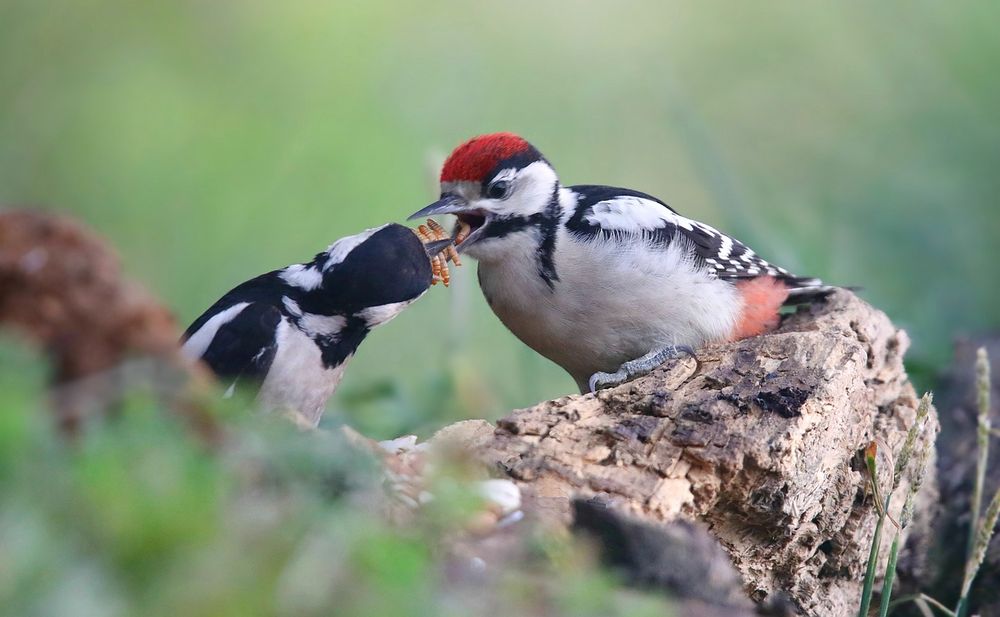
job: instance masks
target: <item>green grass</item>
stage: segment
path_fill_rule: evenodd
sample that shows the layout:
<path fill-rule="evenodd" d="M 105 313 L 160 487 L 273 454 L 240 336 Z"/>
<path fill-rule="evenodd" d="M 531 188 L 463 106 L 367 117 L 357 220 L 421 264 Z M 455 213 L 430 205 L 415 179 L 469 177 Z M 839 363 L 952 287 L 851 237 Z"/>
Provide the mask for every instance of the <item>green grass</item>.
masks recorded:
<path fill-rule="evenodd" d="M 916 498 L 922 485 L 931 450 L 931 440 L 921 450 L 893 541 L 884 575 L 879 613 L 879 617 L 886 617 L 893 607 L 908 602 L 918 603 L 925 614 L 929 614 L 931 606 L 945 616 L 966 617 L 970 607 L 970 594 L 1000 517 L 1000 490 L 997 490 L 986 509 L 982 510 L 983 484 L 987 474 L 989 442 L 992 433 L 990 413 L 991 374 L 990 361 L 985 348 L 979 348 L 977 352 L 976 369 L 977 424 L 976 435 L 977 452 L 970 506 L 969 534 L 965 553 L 966 557 L 963 580 L 956 607 L 952 610 L 926 593 L 918 593 L 891 600 L 895 576 L 901 531 L 908 525 L 912 517 Z M 874 442 L 866 452 L 866 463 L 878 513 L 877 525 L 873 536 L 858 616 L 867 617 L 872 597 L 874 577 L 878 562 L 881 534 L 893 489 L 897 488 L 911 458 L 917 434 L 922 433 L 931 401 L 931 394 L 925 394 L 918 408 L 915 421 L 909 430 L 896 462 L 890 490 L 886 493 L 883 508 L 875 457 L 876 447 Z M 937 436 L 928 436 L 929 440 Z"/>

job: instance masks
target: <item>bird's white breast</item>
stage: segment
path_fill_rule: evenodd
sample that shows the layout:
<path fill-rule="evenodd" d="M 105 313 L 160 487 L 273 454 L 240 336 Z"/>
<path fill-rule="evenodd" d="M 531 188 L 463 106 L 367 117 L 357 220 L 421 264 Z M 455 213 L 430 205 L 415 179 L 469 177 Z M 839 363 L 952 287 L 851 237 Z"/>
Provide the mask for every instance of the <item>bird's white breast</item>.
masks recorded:
<path fill-rule="evenodd" d="M 313 339 L 291 324 L 287 318 L 283 318 L 277 329 L 276 336 L 277 347 L 274 359 L 258 394 L 258 400 L 266 407 L 281 410 L 296 410 L 315 426 L 319 423 L 327 402 L 341 380 L 347 361 L 333 368 L 325 368 L 322 360 L 321 351 Z"/>
<path fill-rule="evenodd" d="M 712 277 L 689 263 L 683 245 L 675 243 L 665 248 L 651 246 L 639 239 L 580 239 L 559 228 L 554 256 L 558 279 L 551 290 L 539 275 L 534 243 L 525 235 L 523 245 L 507 253 L 507 258 L 480 262 L 480 283 L 496 314 L 521 340 L 568 371 L 582 387 L 595 371 L 615 371 L 621 363 L 640 357 L 652 349 L 673 345 L 701 346 L 705 342 L 724 339 L 733 331 L 742 303 L 733 285 Z"/>

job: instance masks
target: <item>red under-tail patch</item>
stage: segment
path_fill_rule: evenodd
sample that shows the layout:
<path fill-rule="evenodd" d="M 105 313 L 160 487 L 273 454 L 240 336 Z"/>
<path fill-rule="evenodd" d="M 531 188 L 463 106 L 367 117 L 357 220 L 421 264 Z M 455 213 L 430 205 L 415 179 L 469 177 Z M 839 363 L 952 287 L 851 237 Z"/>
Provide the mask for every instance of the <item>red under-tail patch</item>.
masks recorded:
<path fill-rule="evenodd" d="M 513 133 L 504 132 L 478 136 L 471 139 L 456 148 L 447 159 L 441 171 L 440 182 L 472 181 L 479 182 L 502 160 L 532 150 L 532 146 L 523 138 Z"/>
<path fill-rule="evenodd" d="M 773 329 L 777 326 L 780 320 L 779 311 L 789 294 L 787 287 L 774 277 L 764 276 L 735 283 L 743 302 L 743 306 L 732 340 L 736 340 L 758 335 Z"/>

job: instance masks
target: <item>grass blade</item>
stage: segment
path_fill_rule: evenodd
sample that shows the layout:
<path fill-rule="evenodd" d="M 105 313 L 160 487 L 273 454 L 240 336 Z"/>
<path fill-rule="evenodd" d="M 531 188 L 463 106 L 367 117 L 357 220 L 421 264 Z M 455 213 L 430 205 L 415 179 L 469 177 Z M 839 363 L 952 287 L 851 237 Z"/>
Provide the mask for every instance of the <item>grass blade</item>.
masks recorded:
<path fill-rule="evenodd" d="M 913 602 L 920 606 L 932 606 L 948 617 L 955 617 L 955 613 L 940 602 L 932 597 L 922 593 L 917 593 L 901 597 L 893 601 L 889 604 L 889 608 L 892 609 L 907 602 Z"/>
<path fill-rule="evenodd" d="M 985 544 L 988 545 L 996 520 L 996 512 L 992 517 L 992 523 L 986 525 L 992 511 L 1000 509 L 1000 490 L 991 503 L 985 519 L 980 525 L 980 512 L 988 458 L 989 442 L 991 431 L 989 414 L 990 408 L 991 375 L 989 358 L 984 347 L 977 349 L 976 374 L 978 412 L 977 417 L 977 462 L 971 501 L 971 519 L 966 553 L 967 557 L 962 589 L 959 602 L 955 610 L 957 617 L 965 617 L 968 609 L 968 595 L 972 583 L 985 555 L 986 546 L 982 545 L 985 537 Z M 982 554 L 975 558 L 980 551 Z"/>
<path fill-rule="evenodd" d="M 972 517 L 967 544 L 967 555 L 971 554 L 978 529 L 978 524 L 982 503 L 982 494 L 988 457 L 988 451 L 990 431 L 989 409 L 990 401 L 990 364 L 985 348 L 979 348 L 977 352 L 976 373 L 978 411 L 977 418 L 977 463 L 972 496 L 971 511 Z"/>
<path fill-rule="evenodd" d="M 901 530 L 897 530 L 893 539 L 883 584 L 880 604 L 879 617 L 886 617 L 888 613 L 892 588 L 894 581 L 896 570 Z"/>
<path fill-rule="evenodd" d="M 959 603 L 954 613 L 960 617 L 967 612 L 968 596 L 972 584 L 985 557 L 987 549 L 992 538 L 1000 511 L 1000 489 L 998 489 L 990 503 L 980 525 L 972 551 L 966 564 L 965 575 L 961 591 Z"/>
<path fill-rule="evenodd" d="M 932 395 L 926 392 L 920 401 L 916 413 L 916 418 L 907 433 L 904 443 L 895 463 L 893 477 L 892 488 L 894 489 L 899 486 L 900 482 L 910 460 L 917 437 L 922 433 L 928 416 L 932 401 Z"/>
<path fill-rule="evenodd" d="M 888 613 L 896 571 L 901 530 L 908 526 L 913 517 L 916 499 L 922 487 L 927 469 L 927 464 L 934 441 L 932 437 L 928 436 L 923 447 L 920 451 L 915 472 L 910 484 L 900 518 L 900 522 L 892 543 L 884 577 L 881 595 L 879 617 L 886 617 Z M 921 431 L 929 409 L 930 397 L 926 394 L 921 401 L 917 416 L 918 420 L 911 429 L 911 433 L 917 433 L 913 430 L 919 425 Z M 897 482 L 901 469 L 897 464 L 896 472 Z M 912 442 L 908 439 L 912 451 Z"/>
<path fill-rule="evenodd" d="M 867 565 L 858 617 L 866 617 L 871 604 L 872 592 L 880 546 L 883 527 L 891 496 L 891 492 L 882 502 L 878 479 L 876 459 L 877 455 L 877 443 L 871 442 L 865 451 L 865 460 L 873 491 L 873 497 L 877 505 L 878 516 Z"/>

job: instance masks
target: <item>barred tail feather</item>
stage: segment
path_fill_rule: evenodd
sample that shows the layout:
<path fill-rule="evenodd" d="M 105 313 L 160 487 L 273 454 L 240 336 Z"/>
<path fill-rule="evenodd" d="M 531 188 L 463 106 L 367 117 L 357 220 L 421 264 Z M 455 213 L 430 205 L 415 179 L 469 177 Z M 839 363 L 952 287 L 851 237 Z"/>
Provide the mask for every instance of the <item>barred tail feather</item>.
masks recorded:
<path fill-rule="evenodd" d="M 805 304 L 823 300 L 835 291 L 841 287 L 824 284 L 819 278 L 792 278 L 785 281 L 789 287 L 788 296 L 784 303 L 786 305 Z"/>

